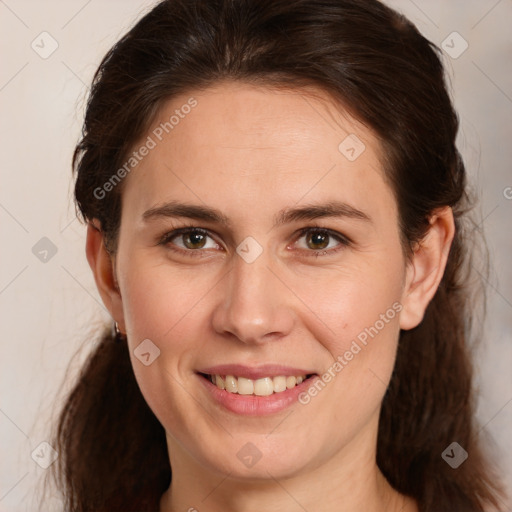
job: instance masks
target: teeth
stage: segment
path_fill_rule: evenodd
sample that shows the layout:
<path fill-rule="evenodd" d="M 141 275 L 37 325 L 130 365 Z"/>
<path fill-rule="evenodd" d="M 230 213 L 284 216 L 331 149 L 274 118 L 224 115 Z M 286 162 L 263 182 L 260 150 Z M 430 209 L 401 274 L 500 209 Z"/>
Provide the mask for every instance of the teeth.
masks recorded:
<path fill-rule="evenodd" d="M 287 389 L 291 389 L 300 384 L 306 379 L 306 375 L 294 376 L 283 376 L 267 377 L 255 380 L 229 375 L 223 377 L 219 375 L 210 375 L 209 380 L 220 389 L 225 390 L 231 393 L 237 393 L 243 395 L 267 396 L 285 391 Z"/>
<path fill-rule="evenodd" d="M 238 380 L 238 393 L 242 395 L 250 395 L 254 393 L 254 385 L 252 380 L 241 377 L 239 377 Z"/>
<path fill-rule="evenodd" d="M 286 390 L 286 377 L 282 376 L 277 376 L 273 378 L 273 384 L 274 392 L 278 393 Z"/>
<path fill-rule="evenodd" d="M 225 389 L 225 383 L 221 376 L 217 375 L 215 377 L 215 384 L 221 389 Z"/>
<path fill-rule="evenodd" d="M 236 378 L 232 376 L 226 376 L 225 383 L 225 389 L 229 392 L 233 393 L 237 393 L 238 391 L 238 382 Z"/>
<path fill-rule="evenodd" d="M 291 388 L 295 387 L 295 386 L 297 382 L 296 377 L 292 376 L 288 376 L 286 379 L 286 385 L 287 389 L 291 389 Z"/>
<path fill-rule="evenodd" d="M 258 396 L 268 396 L 274 393 L 274 389 L 273 382 L 272 378 L 269 377 L 256 380 L 254 384 L 254 394 Z"/>

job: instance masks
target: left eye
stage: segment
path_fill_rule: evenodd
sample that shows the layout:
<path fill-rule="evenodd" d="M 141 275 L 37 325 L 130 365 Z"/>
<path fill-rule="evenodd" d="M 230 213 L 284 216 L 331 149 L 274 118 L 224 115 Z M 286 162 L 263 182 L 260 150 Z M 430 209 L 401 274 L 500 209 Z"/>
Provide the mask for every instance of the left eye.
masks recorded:
<path fill-rule="evenodd" d="M 307 249 L 315 251 L 324 251 L 332 249 L 340 245 L 345 246 L 349 245 L 349 241 L 340 234 L 336 234 L 324 229 L 313 229 L 309 228 L 301 232 L 301 234 L 296 243 L 297 247 L 303 249 Z"/>

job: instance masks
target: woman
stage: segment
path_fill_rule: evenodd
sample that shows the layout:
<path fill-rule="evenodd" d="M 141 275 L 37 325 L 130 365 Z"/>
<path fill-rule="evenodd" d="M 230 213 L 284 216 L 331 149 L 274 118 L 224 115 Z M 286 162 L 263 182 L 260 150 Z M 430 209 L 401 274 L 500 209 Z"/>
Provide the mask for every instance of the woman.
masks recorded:
<path fill-rule="evenodd" d="M 160 3 L 109 51 L 95 75 L 81 140 L 74 153 L 77 207 L 88 225 L 86 254 L 100 293 L 115 322 L 115 332 L 105 332 L 62 411 L 54 444 L 61 455 L 56 470 L 68 510 L 121 511 L 385 511 L 422 512 L 499 510 L 499 489 L 480 445 L 474 419 L 470 355 L 465 220 L 467 204 L 465 169 L 455 145 L 458 122 L 446 90 L 438 50 L 408 21 L 376 0 L 170 0 Z"/>

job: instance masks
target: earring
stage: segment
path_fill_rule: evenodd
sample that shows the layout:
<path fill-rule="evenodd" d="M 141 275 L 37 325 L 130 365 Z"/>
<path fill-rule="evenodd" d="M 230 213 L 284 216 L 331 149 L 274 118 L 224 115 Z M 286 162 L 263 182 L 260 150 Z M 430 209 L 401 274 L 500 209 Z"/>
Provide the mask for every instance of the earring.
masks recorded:
<path fill-rule="evenodd" d="M 119 327 L 117 322 L 114 322 L 113 329 L 113 336 L 116 342 L 126 341 L 126 335 L 120 331 Z"/>

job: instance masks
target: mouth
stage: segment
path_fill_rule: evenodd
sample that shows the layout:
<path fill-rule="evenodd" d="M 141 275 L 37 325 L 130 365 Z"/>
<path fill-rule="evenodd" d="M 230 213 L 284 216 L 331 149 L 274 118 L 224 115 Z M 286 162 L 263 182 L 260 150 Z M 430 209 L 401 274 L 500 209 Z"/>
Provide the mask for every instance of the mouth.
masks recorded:
<path fill-rule="evenodd" d="M 240 376 L 225 374 L 211 374 L 198 372 L 199 375 L 210 382 L 218 388 L 232 394 L 257 396 L 264 397 L 285 392 L 293 389 L 317 374 L 285 375 L 266 376 L 261 378 L 253 379 Z"/>
<path fill-rule="evenodd" d="M 240 364 L 222 364 L 199 369 L 195 371 L 197 377 L 202 384 L 208 401 L 212 400 L 221 410 L 245 416 L 263 416 L 278 413 L 298 402 L 300 394 L 306 390 L 318 376 L 313 370 L 270 363 L 256 366 Z"/>

